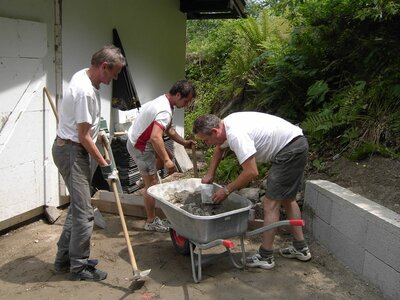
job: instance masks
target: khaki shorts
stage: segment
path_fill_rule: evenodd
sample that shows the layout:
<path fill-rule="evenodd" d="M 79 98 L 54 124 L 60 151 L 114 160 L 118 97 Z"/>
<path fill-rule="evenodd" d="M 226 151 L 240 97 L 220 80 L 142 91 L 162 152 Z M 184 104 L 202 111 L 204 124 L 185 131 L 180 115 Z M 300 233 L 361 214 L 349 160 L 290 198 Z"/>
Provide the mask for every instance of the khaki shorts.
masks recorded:
<path fill-rule="evenodd" d="M 156 159 L 154 150 L 150 147 L 146 147 L 145 151 L 141 151 L 133 147 L 132 142 L 131 144 L 128 139 L 127 144 L 127 148 L 128 152 L 130 155 L 134 160 L 138 168 L 141 175 L 144 176 L 151 176 L 156 174 Z"/>
<path fill-rule="evenodd" d="M 272 161 L 272 165 L 268 175 L 266 187 L 266 198 L 273 200 L 286 200 L 295 198 L 301 184 L 303 177 L 304 169 L 306 164 L 308 152 L 308 144 L 307 140 L 303 135 L 293 142 L 281 149 Z"/>

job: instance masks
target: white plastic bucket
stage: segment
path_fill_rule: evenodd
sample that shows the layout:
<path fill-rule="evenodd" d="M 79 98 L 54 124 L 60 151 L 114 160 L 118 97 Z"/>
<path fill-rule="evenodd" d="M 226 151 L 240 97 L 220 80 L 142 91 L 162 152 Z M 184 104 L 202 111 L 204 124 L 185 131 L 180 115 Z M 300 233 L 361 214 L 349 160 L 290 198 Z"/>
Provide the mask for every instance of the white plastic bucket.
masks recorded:
<path fill-rule="evenodd" d="M 212 199 L 212 196 L 214 192 L 214 185 L 212 184 L 201 184 L 201 197 L 202 203 L 214 203 Z"/>

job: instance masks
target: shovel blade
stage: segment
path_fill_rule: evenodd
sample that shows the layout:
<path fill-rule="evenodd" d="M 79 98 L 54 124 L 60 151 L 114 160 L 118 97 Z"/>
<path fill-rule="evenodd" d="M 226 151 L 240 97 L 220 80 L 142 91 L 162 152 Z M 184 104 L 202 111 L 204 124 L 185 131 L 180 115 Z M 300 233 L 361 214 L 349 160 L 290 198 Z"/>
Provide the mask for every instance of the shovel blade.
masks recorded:
<path fill-rule="evenodd" d="M 134 280 L 143 280 L 148 276 L 151 271 L 151 269 L 146 270 L 142 271 L 136 270 L 134 273 L 133 281 Z"/>
<path fill-rule="evenodd" d="M 94 222 L 99 228 L 104 229 L 106 228 L 106 222 L 100 211 L 99 211 L 97 207 L 95 207 L 94 210 Z"/>

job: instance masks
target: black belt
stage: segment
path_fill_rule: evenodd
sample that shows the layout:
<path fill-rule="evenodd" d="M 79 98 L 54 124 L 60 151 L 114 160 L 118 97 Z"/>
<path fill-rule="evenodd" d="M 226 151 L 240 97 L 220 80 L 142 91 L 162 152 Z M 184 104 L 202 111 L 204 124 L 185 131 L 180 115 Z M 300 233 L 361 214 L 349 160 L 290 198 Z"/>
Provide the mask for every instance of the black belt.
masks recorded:
<path fill-rule="evenodd" d="M 299 136 L 294 137 L 289 143 L 284 146 L 286 147 L 290 145 L 300 138 L 304 136 L 303 135 L 299 135 Z"/>
<path fill-rule="evenodd" d="M 76 142 L 69 139 L 63 139 L 58 136 L 56 137 L 57 141 L 62 142 L 66 144 L 70 144 L 77 145 L 81 146 L 81 144 Z"/>

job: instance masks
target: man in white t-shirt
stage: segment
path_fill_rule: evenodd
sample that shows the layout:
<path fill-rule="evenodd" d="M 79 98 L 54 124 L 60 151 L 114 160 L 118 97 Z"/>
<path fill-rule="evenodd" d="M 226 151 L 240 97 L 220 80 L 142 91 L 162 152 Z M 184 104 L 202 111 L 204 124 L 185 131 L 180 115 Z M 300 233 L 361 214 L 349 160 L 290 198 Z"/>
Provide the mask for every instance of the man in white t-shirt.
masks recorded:
<path fill-rule="evenodd" d="M 308 143 L 300 128 L 281 118 L 269 114 L 256 112 L 237 112 L 229 115 L 222 120 L 214 115 L 204 115 L 196 119 L 193 126 L 193 133 L 208 145 L 216 145 L 207 174 L 202 179 L 202 183 L 213 183 L 214 175 L 227 147 L 235 153 L 242 167 L 242 171 L 236 179 L 216 191 L 212 198 L 215 203 L 219 203 L 225 200 L 231 192 L 245 187 L 258 176 L 258 170 L 256 162 L 272 162 L 266 186 L 266 193 L 263 199 L 264 217 L 264 226 L 279 221 L 281 204 L 286 211 L 289 219 L 301 219 L 301 212 L 296 200 L 296 195 L 300 186 L 308 153 Z M 258 267 L 271 270 L 275 265 L 273 253 L 273 244 L 276 230 L 264 231 L 262 244 L 257 252 L 246 259 L 246 265 L 250 267 Z M 311 259 L 311 254 L 303 235 L 302 226 L 292 226 L 293 236 L 293 245 L 280 250 L 281 255 L 288 258 L 296 258 L 302 261 L 307 261 Z"/>
<path fill-rule="evenodd" d="M 101 83 L 108 85 L 113 79 L 117 79 L 118 75 L 127 62 L 117 47 L 111 45 L 103 47 L 92 56 L 90 67 L 79 71 L 74 74 L 65 92 L 59 108 L 59 120 L 56 139 L 53 145 L 52 152 L 54 161 L 68 188 L 70 195 L 70 205 L 60 238 L 57 244 L 58 248 L 54 267 L 57 272 L 70 271 L 70 280 L 91 280 L 98 281 L 107 278 L 107 273 L 96 268 L 98 261 L 89 259 L 90 251 L 90 242 L 94 221 L 94 211 L 91 204 L 90 183 L 90 156 L 95 160 L 101 168 L 104 178 L 109 179 L 112 174 L 110 163 L 105 160 L 95 144 L 99 133 L 100 117 L 100 94 L 99 89 Z"/>
<path fill-rule="evenodd" d="M 146 103 L 141 107 L 137 117 L 129 129 L 128 134 L 127 150 L 136 163 L 143 179 L 144 185 L 143 193 L 145 210 L 147 218 L 144 229 L 150 231 L 166 232 L 170 229 L 155 215 L 155 199 L 147 193 L 147 189 L 158 182 L 157 177 L 157 170 L 163 166 L 171 175 L 175 170 L 175 166 L 165 147 L 163 136 L 164 134 L 168 135 L 171 139 L 187 148 L 191 148 L 194 142 L 193 140 L 186 140 L 179 135 L 172 126 L 174 107 L 182 108 L 188 105 L 196 95 L 194 86 L 188 80 L 178 80 L 171 88 L 167 94 L 162 95 L 155 99 Z"/>

